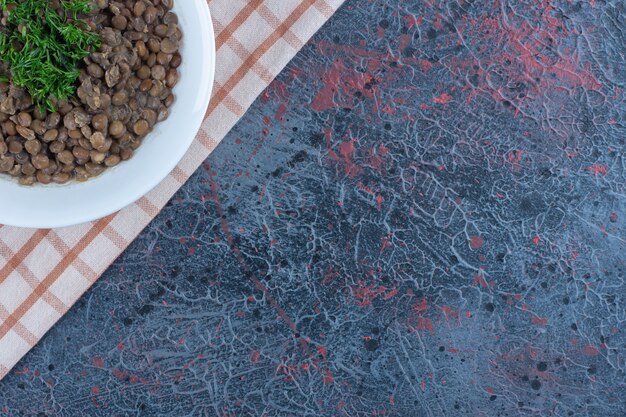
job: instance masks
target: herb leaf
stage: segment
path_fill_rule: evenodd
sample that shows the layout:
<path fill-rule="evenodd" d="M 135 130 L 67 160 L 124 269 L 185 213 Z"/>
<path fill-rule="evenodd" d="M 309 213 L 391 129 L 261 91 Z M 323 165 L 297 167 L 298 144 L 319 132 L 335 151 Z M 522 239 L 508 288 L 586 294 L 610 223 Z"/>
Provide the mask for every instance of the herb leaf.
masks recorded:
<path fill-rule="evenodd" d="M 60 13 L 49 6 L 50 0 L 0 0 L 0 9 L 8 12 L 7 26 L 0 33 L 0 59 L 9 65 L 13 84 L 26 88 L 38 107 L 53 111 L 54 107 L 52 99 L 63 100 L 72 96 L 76 90 L 76 81 L 81 73 L 78 67 L 79 62 L 100 45 L 100 38 L 98 34 L 89 31 L 88 25 L 77 18 L 78 14 L 87 13 L 91 10 L 88 0 L 61 0 L 62 9 Z"/>

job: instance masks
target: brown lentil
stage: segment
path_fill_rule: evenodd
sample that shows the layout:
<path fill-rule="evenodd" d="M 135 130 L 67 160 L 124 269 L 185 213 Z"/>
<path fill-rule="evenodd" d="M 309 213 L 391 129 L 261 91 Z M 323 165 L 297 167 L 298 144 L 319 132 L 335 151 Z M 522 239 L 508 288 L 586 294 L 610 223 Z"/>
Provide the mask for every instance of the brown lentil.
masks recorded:
<path fill-rule="evenodd" d="M 135 134 L 139 136 L 143 136 L 149 132 L 150 126 L 148 122 L 146 120 L 140 119 L 134 124 L 134 128 L 133 129 Z"/>
<path fill-rule="evenodd" d="M 22 126 L 24 127 L 28 127 L 30 126 L 32 121 L 32 115 L 26 112 L 20 112 L 17 116 L 17 123 Z"/>
<path fill-rule="evenodd" d="M 24 147 L 27 152 L 31 155 L 36 155 L 41 151 L 42 147 L 42 145 L 40 141 L 36 140 L 30 140 L 25 142 Z"/>

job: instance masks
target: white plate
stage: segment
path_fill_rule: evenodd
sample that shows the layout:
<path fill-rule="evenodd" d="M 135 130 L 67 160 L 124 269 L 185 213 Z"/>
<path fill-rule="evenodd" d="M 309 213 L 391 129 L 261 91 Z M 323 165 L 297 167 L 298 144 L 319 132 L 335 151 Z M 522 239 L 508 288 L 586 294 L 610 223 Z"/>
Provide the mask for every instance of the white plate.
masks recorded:
<path fill-rule="evenodd" d="M 203 120 L 209 101 L 214 78 L 215 64 L 215 47 L 213 26 L 206 0 L 175 0 L 174 9 L 178 16 L 183 35 L 183 41 L 181 47 L 182 63 L 179 69 L 179 81 L 174 90 L 176 101 L 171 108 L 168 119 L 157 124 L 154 131 L 149 134 L 131 159 L 83 183 L 74 182 L 64 185 L 47 185 L 21 186 L 12 178 L 5 174 L 0 175 L 0 224 L 34 228 L 51 228 L 79 224 L 103 217 L 115 212 L 134 202 L 147 193 L 166 177 L 181 159 L 191 144 Z"/>

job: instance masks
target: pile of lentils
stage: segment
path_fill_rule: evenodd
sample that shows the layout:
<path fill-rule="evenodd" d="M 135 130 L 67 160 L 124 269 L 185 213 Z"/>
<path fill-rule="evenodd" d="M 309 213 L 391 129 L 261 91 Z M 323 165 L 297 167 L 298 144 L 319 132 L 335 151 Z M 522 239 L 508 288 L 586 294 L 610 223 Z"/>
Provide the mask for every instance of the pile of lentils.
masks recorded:
<path fill-rule="evenodd" d="M 172 91 L 179 78 L 177 68 L 182 64 L 179 49 L 182 35 L 176 14 L 171 11 L 174 0 L 93 0 L 93 12 L 83 18 L 101 38 L 101 47 L 83 60 L 75 98 L 67 100 L 52 100 L 56 111 L 46 111 L 35 105 L 27 91 L 8 82 L 0 82 L 0 172 L 16 177 L 22 185 L 64 183 L 73 179 L 84 181 L 130 158 L 156 123 L 167 118 L 175 98 Z M 0 24 L 8 19 L 5 13 Z"/>

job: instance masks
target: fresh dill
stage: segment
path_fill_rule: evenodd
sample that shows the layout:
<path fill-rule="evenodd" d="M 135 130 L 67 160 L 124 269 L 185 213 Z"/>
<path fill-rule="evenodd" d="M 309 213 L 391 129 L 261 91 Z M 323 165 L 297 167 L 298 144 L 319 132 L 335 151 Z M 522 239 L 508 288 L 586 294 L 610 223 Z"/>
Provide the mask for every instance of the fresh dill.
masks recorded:
<path fill-rule="evenodd" d="M 80 74 L 78 67 L 79 62 L 100 45 L 100 38 L 98 34 L 89 31 L 89 26 L 77 16 L 88 12 L 92 9 L 88 0 L 61 0 L 62 11 L 51 9 L 49 0 L 0 0 L 0 9 L 9 12 L 6 26 L 0 30 L 0 59 L 9 65 L 11 82 L 26 89 L 36 104 L 42 109 L 55 110 L 52 99 L 63 100 L 73 96 L 76 90 L 76 82 Z"/>

